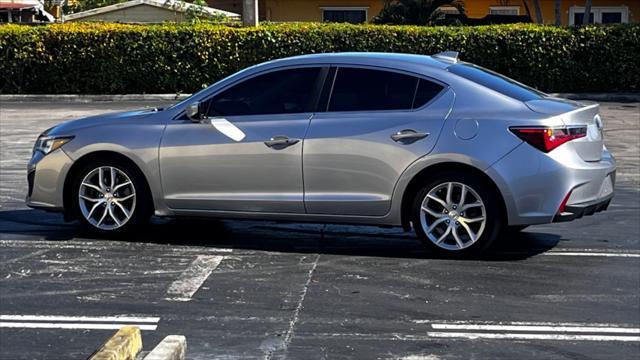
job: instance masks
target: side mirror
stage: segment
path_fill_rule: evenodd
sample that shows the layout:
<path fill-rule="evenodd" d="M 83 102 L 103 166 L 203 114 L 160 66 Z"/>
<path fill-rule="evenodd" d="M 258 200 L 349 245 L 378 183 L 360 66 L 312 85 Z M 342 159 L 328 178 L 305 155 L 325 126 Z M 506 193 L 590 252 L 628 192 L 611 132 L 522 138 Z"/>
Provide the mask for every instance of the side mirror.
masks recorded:
<path fill-rule="evenodd" d="M 185 112 L 187 117 L 193 122 L 198 123 L 202 121 L 205 117 L 205 115 L 200 102 L 196 101 L 187 105 Z"/>

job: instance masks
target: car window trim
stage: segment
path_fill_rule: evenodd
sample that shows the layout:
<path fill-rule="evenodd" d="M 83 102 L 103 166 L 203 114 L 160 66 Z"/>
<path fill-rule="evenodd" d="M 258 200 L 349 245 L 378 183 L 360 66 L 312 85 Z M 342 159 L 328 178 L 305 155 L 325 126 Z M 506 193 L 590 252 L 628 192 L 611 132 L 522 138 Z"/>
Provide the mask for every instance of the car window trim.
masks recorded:
<path fill-rule="evenodd" d="M 412 111 L 415 107 L 415 102 L 419 87 L 421 79 L 422 78 L 417 78 L 417 79 L 414 90 L 412 100 L 411 107 Z M 437 96 L 439 93 L 435 95 Z"/>
<path fill-rule="evenodd" d="M 325 85 L 327 80 L 331 75 L 332 70 L 331 66 L 323 66 L 314 86 L 313 95 L 313 104 L 312 108 L 310 112 L 316 112 L 319 107 L 321 101 L 323 96 Z"/>
<path fill-rule="evenodd" d="M 330 66 L 337 68 L 331 86 L 331 90 L 327 100 L 326 107 L 324 112 L 329 113 L 369 113 L 373 112 L 377 113 L 386 112 L 415 112 L 420 111 L 431 104 L 445 93 L 450 87 L 447 83 L 433 78 L 426 75 L 417 73 L 410 71 L 382 66 L 361 64 L 340 63 L 332 64 Z M 417 78 L 416 86 L 412 103 L 412 108 L 408 109 L 369 110 L 359 110 L 337 111 L 329 111 L 330 100 L 333 95 L 333 88 L 341 67 L 365 69 L 385 71 L 399 73 Z M 413 108 L 418 87 L 421 79 L 441 85 L 443 88 L 440 92 L 429 101 L 418 108 Z"/>
<path fill-rule="evenodd" d="M 333 88 L 335 81 L 337 70 L 337 66 L 329 65 L 328 68 L 328 72 L 323 83 L 323 86 L 319 97 L 317 106 L 314 112 L 317 113 L 327 112 L 330 98 L 332 94 Z"/>

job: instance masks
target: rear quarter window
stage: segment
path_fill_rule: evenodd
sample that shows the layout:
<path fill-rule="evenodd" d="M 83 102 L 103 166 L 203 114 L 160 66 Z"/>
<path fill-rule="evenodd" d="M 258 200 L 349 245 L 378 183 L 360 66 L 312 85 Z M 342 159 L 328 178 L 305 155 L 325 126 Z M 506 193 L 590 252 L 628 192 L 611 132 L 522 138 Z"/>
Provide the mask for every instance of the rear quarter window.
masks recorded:
<path fill-rule="evenodd" d="M 524 102 L 532 100 L 536 100 L 545 97 L 544 93 L 520 83 L 514 80 L 487 69 L 471 64 L 457 64 L 449 67 L 448 71 L 469 80 L 507 96 Z"/>
<path fill-rule="evenodd" d="M 420 79 L 416 92 L 412 108 L 416 109 L 421 107 L 433 99 L 443 90 L 443 86 L 434 82 L 423 79 Z"/>

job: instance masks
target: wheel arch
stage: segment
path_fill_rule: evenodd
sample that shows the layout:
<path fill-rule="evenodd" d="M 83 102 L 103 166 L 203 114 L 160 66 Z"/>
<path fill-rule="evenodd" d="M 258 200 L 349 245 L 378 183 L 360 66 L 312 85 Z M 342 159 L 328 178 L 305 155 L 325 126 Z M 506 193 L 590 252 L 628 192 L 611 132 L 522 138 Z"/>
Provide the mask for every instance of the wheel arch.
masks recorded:
<path fill-rule="evenodd" d="M 492 189 L 499 200 L 500 209 L 502 218 L 506 221 L 508 220 L 507 208 L 504 197 L 498 186 L 489 175 L 474 166 L 458 162 L 439 162 L 423 168 L 414 175 L 408 183 L 403 192 L 402 197 L 400 213 L 402 227 L 406 230 L 410 230 L 411 212 L 411 208 L 414 198 L 420 189 L 422 184 L 430 177 L 443 172 L 460 172 L 469 173 L 484 181 Z"/>
<path fill-rule="evenodd" d="M 64 215 L 66 220 L 71 220 L 74 216 L 73 211 L 74 207 L 71 205 L 73 201 L 72 197 L 73 193 L 72 185 L 76 174 L 84 167 L 93 161 L 100 160 L 114 160 L 121 161 L 129 165 L 143 181 L 144 190 L 148 196 L 150 202 L 149 206 L 156 208 L 153 199 L 153 194 L 150 187 L 148 178 L 135 161 L 123 154 L 114 151 L 102 150 L 100 151 L 96 151 L 85 154 L 74 162 L 67 173 L 64 181 L 63 194 L 63 201 Z"/>

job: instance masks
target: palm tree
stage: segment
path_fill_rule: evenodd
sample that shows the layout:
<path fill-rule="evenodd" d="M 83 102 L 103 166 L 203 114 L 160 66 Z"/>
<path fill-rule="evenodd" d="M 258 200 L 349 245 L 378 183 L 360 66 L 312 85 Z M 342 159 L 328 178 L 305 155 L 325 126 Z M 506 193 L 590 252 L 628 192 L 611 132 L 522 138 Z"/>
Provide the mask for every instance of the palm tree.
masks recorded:
<path fill-rule="evenodd" d="M 536 16 L 536 23 L 541 24 L 543 24 L 543 18 L 540 4 L 539 0 L 533 0 L 534 7 Z"/>
<path fill-rule="evenodd" d="M 531 18 L 532 20 L 531 13 L 531 12 L 527 2 L 527 0 L 522 0 L 523 5 L 525 9 L 526 13 L 530 20 Z"/>
<path fill-rule="evenodd" d="M 438 21 L 443 19 L 444 15 L 438 8 L 442 6 L 446 6 L 455 7 L 461 14 L 465 13 L 464 0 L 385 0 L 384 6 L 380 13 L 373 20 L 374 23 L 385 24 L 422 25 L 432 25 Z"/>
<path fill-rule="evenodd" d="M 555 25 L 557 26 L 561 26 L 561 0 L 555 0 Z"/>
<path fill-rule="evenodd" d="M 583 17 L 583 25 L 588 25 L 589 23 L 591 11 L 592 4 L 592 0 L 586 0 L 585 5 L 585 9 Z"/>

